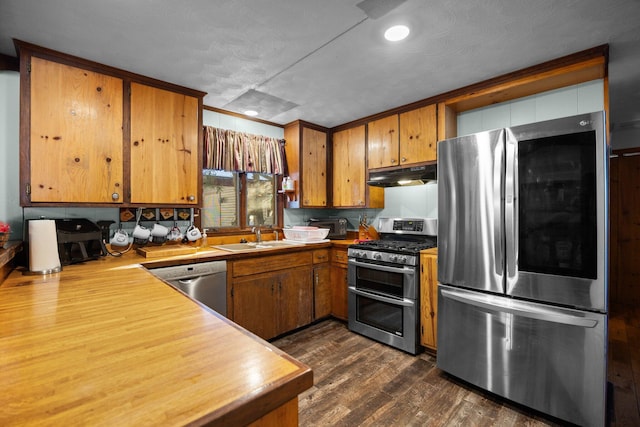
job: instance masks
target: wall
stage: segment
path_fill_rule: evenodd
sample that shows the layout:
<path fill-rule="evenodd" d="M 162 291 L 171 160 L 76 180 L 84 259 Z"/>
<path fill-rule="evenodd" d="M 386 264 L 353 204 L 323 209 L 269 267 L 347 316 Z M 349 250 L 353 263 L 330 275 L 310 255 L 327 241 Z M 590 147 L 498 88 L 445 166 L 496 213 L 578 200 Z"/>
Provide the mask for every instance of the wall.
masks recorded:
<path fill-rule="evenodd" d="M 0 221 L 9 223 L 12 229 L 11 240 L 17 240 L 22 238 L 22 210 L 19 205 L 19 190 L 18 186 L 19 178 L 19 73 L 11 71 L 0 71 Z"/>
<path fill-rule="evenodd" d="M 368 222 L 376 227 L 377 219 L 385 217 L 424 217 L 437 218 L 437 184 L 435 181 L 422 185 L 403 187 L 390 187 L 384 189 L 385 209 L 285 209 L 285 225 L 306 225 L 309 218 L 324 217 L 345 217 L 348 221 L 348 230 L 357 231 L 360 219 L 366 215 Z"/>
<path fill-rule="evenodd" d="M 614 129 L 611 134 L 610 141 L 612 149 L 616 150 L 629 149 L 637 147 L 640 147 L 640 123 L 634 125 L 638 127 L 630 127 L 624 128 Z"/>
<path fill-rule="evenodd" d="M 542 121 L 584 113 L 604 110 L 604 84 L 602 80 L 593 81 L 546 92 L 461 113 L 458 116 L 457 135 L 464 135 L 486 130 Z"/>
<path fill-rule="evenodd" d="M 280 139 L 284 138 L 284 128 L 270 125 L 255 121 L 245 119 L 208 110 L 203 110 L 203 125 L 210 126 L 222 129 L 244 132 L 257 135 L 262 135 Z"/>

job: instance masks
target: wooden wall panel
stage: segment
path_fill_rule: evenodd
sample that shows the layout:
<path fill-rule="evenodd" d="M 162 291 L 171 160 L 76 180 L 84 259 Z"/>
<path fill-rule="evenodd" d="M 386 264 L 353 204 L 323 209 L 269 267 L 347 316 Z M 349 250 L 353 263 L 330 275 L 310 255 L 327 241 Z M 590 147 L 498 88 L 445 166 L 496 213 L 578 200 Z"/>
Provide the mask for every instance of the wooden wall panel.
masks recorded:
<path fill-rule="evenodd" d="M 619 256 L 618 230 L 619 212 L 619 202 L 618 185 L 619 187 L 618 173 L 619 157 L 615 156 L 610 159 L 609 179 L 609 224 L 610 228 L 609 237 L 609 294 L 610 304 L 619 300 L 618 291 L 618 276 L 619 268 L 618 264 Z"/>
<path fill-rule="evenodd" d="M 640 152 L 636 153 L 626 153 L 615 160 L 614 170 L 618 178 L 617 188 L 611 192 L 611 205 L 616 204 L 617 227 L 612 227 L 617 234 L 618 247 L 610 251 L 617 256 L 618 260 L 611 263 L 617 270 L 617 278 L 611 289 L 610 295 L 612 304 L 628 304 L 635 305 L 640 303 Z"/>

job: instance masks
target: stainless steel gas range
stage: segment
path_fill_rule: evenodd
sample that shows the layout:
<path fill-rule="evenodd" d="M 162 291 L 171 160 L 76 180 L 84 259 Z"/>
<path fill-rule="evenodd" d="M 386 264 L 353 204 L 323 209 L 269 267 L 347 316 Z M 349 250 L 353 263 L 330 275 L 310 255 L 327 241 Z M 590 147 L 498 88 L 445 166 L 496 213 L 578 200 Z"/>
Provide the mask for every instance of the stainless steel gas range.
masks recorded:
<path fill-rule="evenodd" d="M 349 313 L 348 324 L 350 330 L 412 354 L 418 354 L 422 349 L 419 343 L 420 296 L 420 250 L 436 247 L 437 220 L 430 218 L 380 218 L 377 227 L 380 239 L 362 242 L 349 246 L 348 251 L 348 301 Z"/>

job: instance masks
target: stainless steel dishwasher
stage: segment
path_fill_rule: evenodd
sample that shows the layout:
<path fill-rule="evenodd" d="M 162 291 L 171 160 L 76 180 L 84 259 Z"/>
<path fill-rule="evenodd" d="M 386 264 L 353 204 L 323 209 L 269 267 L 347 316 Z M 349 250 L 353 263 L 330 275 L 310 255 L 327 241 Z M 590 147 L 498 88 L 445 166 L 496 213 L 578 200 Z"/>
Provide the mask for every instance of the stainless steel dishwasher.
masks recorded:
<path fill-rule="evenodd" d="M 206 262 L 150 269 L 150 273 L 168 283 L 175 288 L 179 289 L 190 297 L 202 303 L 226 317 L 227 313 L 226 296 L 226 261 L 212 261 Z"/>

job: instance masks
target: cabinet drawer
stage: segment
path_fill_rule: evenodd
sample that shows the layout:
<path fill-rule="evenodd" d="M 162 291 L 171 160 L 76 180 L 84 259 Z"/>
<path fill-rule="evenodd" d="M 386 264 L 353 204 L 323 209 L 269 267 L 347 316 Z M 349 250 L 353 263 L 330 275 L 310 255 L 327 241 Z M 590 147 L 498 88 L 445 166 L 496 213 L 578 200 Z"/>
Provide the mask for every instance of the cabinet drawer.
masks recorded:
<path fill-rule="evenodd" d="M 312 264 L 312 251 L 298 252 L 278 255 L 262 256 L 257 256 L 245 259 L 234 261 L 231 263 L 232 277 L 238 277 L 292 268 Z"/>
<path fill-rule="evenodd" d="M 331 261 L 335 263 L 341 264 L 345 264 L 345 266 L 348 262 L 348 258 L 347 251 L 346 249 L 332 249 L 331 252 Z"/>
<path fill-rule="evenodd" d="M 317 250 L 313 251 L 313 263 L 315 264 L 319 263 L 328 262 L 329 260 L 329 250 L 327 249 L 319 249 L 321 250 Z"/>

